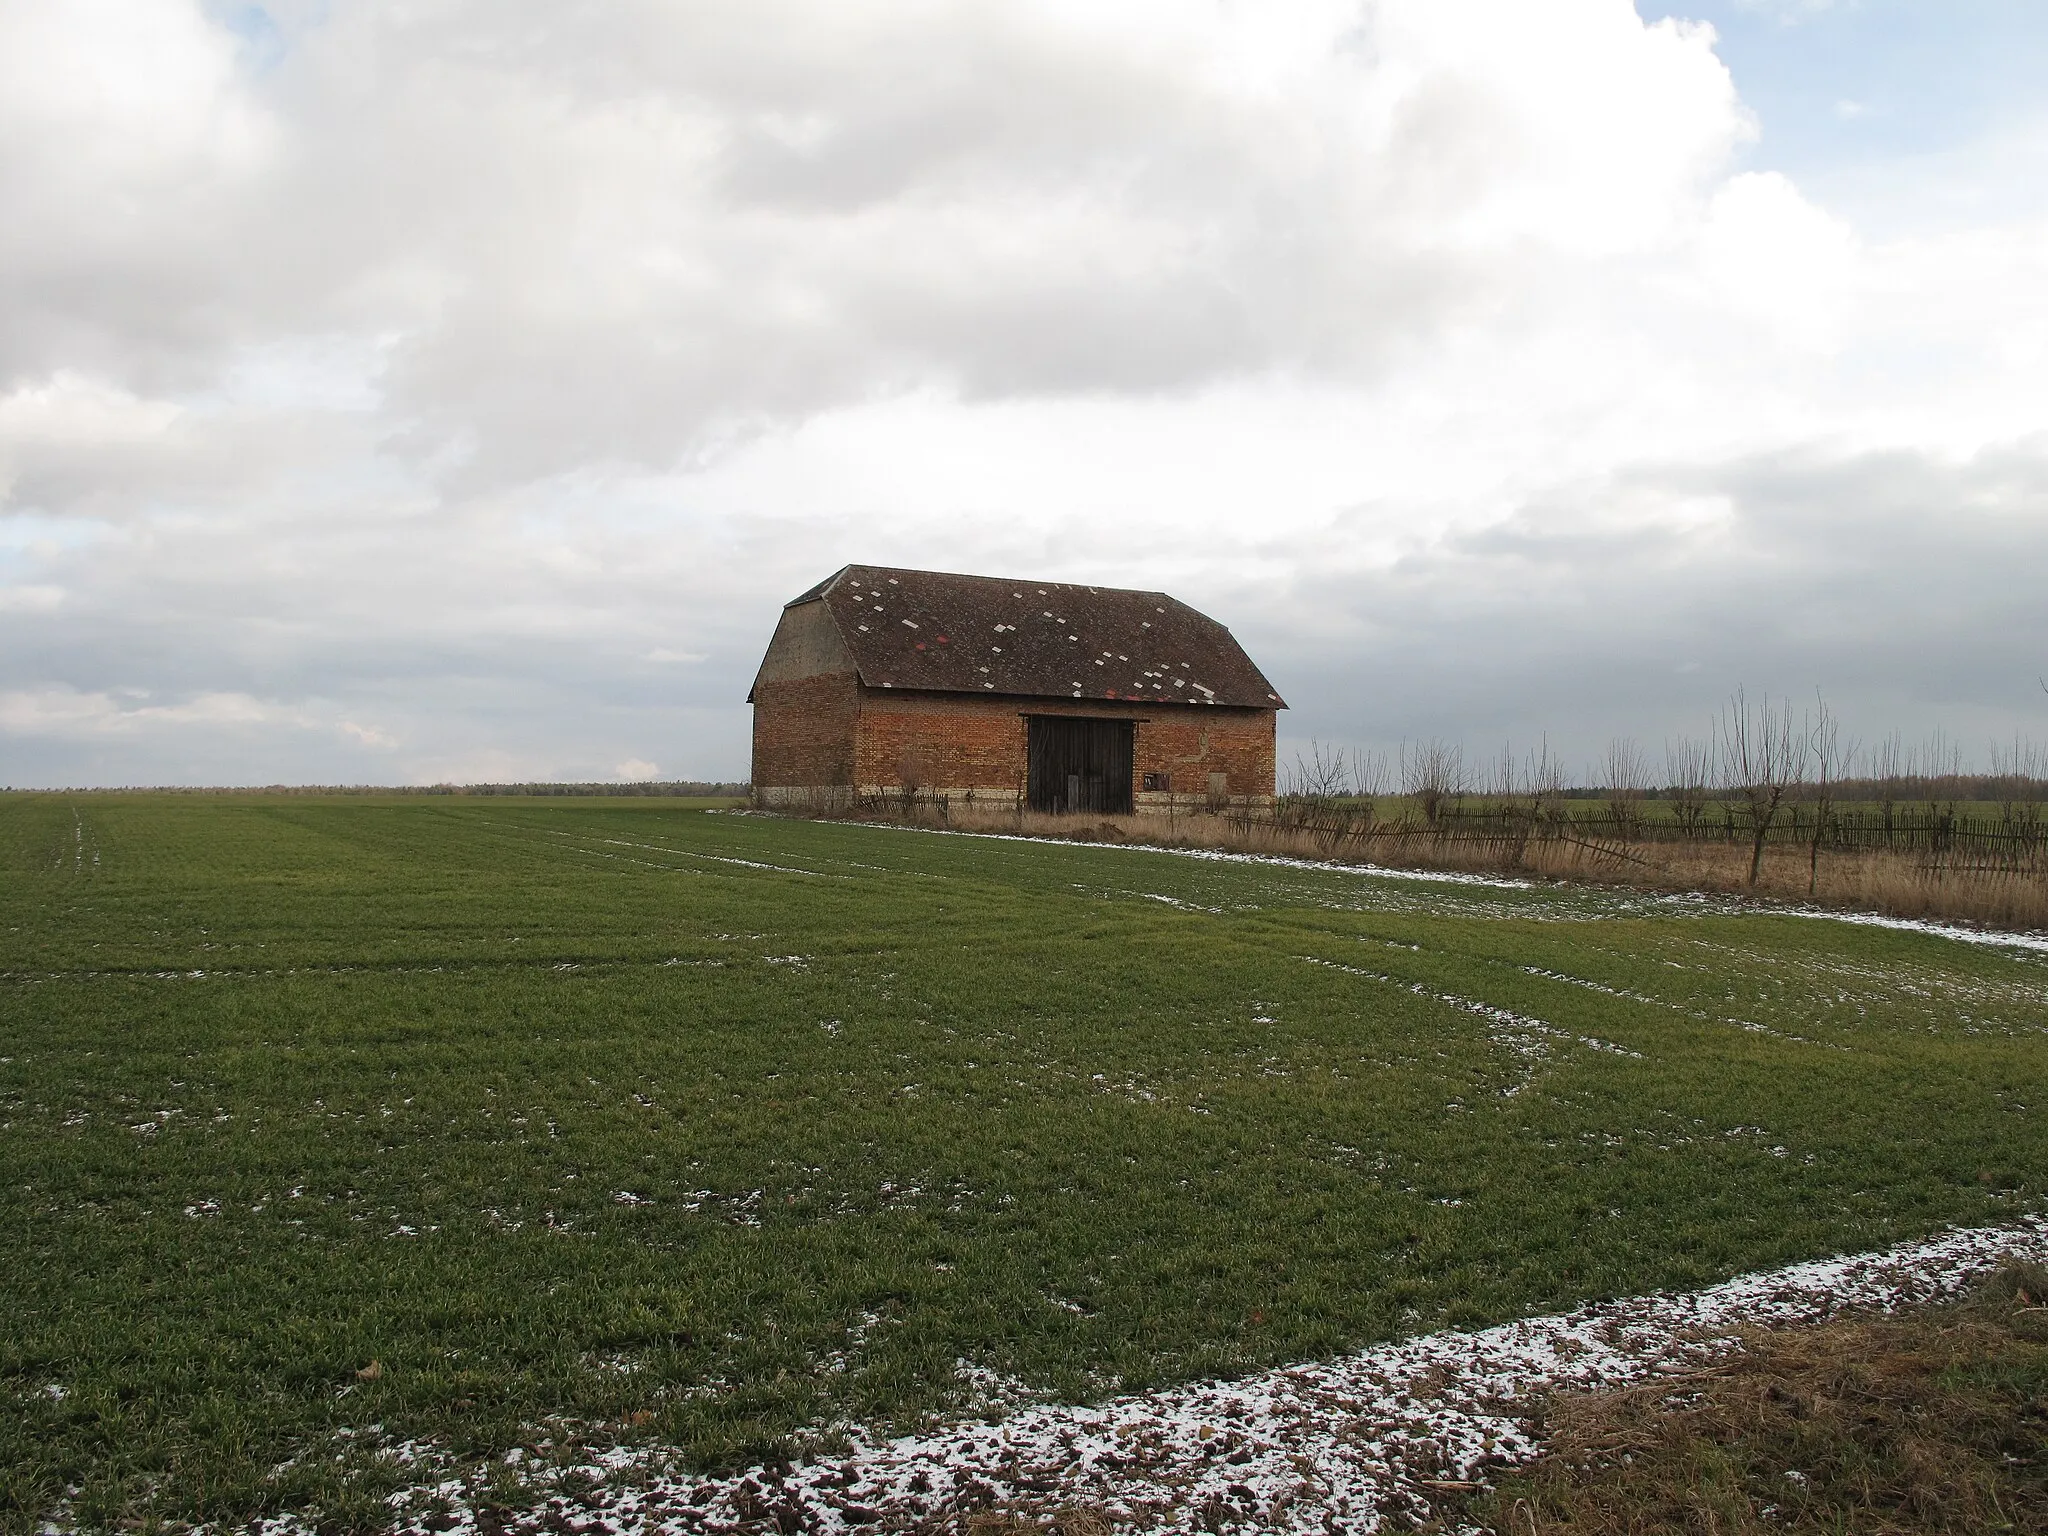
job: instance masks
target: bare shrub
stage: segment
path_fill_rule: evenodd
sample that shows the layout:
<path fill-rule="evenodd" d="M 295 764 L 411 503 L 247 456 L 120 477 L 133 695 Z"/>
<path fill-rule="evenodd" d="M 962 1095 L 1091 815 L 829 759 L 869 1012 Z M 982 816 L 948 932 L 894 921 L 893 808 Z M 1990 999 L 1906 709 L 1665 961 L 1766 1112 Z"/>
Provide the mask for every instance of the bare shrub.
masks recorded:
<path fill-rule="evenodd" d="M 1626 839 L 1636 838 L 1640 830 L 1641 802 L 1649 783 L 1648 761 L 1634 739 L 1622 737 L 1611 740 L 1606 751 L 1603 779 L 1606 795 L 1606 804 L 1619 835 Z"/>
<path fill-rule="evenodd" d="M 902 814 L 908 816 L 916 806 L 920 791 L 933 781 L 936 765 L 930 748 L 909 749 L 900 754 L 896 766 L 898 783 L 897 788 Z"/>
<path fill-rule="evenodd" d="M 1753 842 L 1748 884 L 1755 887 L 1759 879 L 1767 836 L 1789 794 L 1804 774 L 1808 745 L 1805 732 L 1795 726 L 1789 700 L 1773 706 L 1768 693 L 1754 705 L 1739 688 L 1724 708 L 1718 728 L 1722 783 L 1739 794 Z"/>
<path fill-rule="evenodd" d="M 1354 749 L 1351 758 L 1351 773 L 1353 792 L 1367 802 L 1376 801 L 1387 794 L 1392 780 L 1388 757 L 1384 751 L 1369 751 Z"/>
<path fill-rule="evenodd" d="M 2044 759 L 2040 747 L 2015 733 L 2010 744 L 1994 742 L 1991 749 L 1992 773 L 1996 781 L 2002 819 L 2009 830 L 2024 836 L 2034 831 L 2040 823 L 2044 789 Z"/>
<path fill-rule="evenodd" d="M 1276 822 L 1306 832 L 1325 850 L 1336 847 L 1351 830 L 1354 814 L 1349 802 L 1352 791 L 1351 765 L 1345 753 L 1312 741 L 1306 755 L 1299 752 L 1287 773 L 1275 810 Z"/>
<path fill-rule="evenodd" d="M 1667 784 L 1674 807 L 1674 818 L 1683 836 L 1699 836 L 1715 777 L 1714 753 L 1711 742 L 1681 734 L 1665 744 Z"/>
<path fill-rule="evenodd" d="M 1531 838 L 1556 834 L 1562 830 L 1562 819 L 1558 807 L 1567 784 L 1561 761 L 1549 752 L 1547 732 L 1517 770 L 1511 748 L 1504 752 L 1499 780 L 1505 787 L 1505 804 L 1511 815 L 1514 838 L 1507 864 L 1512 868 L 1525 868 Z"/>
<path fill-rule="evenodd" d="M 1808 748 L 1815 771 L 1814 821 L 1809 836 L 1809 896 L 1817 892 L 1820 851 L 1828 834 L 1834 794 L 1838 781 L 1844 777 L 1857 754 L 1857 747 L 1853 740 L 1845 746 L 1842 740 L 1839 721 L 1817 690 L 1815 713 L 1809 721 Z"/>
<path fill-rule="evenodd" d="M 1429 742 L 1412 746 L 1403 742 L 1400 755 L 1401 792 L 1417 802 L 1426 823 L 1435 826 L 1445 803 L 1468 792 L 1470 781 L 1461 745 L 1433 737 Z"/>
<path fill-rule="evenodd" d="M 1504 745 L 1499 756 L 1488 763 L 1481 788 L 1486 796 L 1504 805 L 1514 801 L 1521 781 L 1513 747 L 1510 741 Z"/>
<path fill-rule="evenodd" d="M 1895 730 L 1874 747 L 1871 754 L 1870 770 L 1888 848 L 1892 845 L 1896 830 L 1896 807 L 1905 783 L 1907 756 L 1900 733 Z"/>

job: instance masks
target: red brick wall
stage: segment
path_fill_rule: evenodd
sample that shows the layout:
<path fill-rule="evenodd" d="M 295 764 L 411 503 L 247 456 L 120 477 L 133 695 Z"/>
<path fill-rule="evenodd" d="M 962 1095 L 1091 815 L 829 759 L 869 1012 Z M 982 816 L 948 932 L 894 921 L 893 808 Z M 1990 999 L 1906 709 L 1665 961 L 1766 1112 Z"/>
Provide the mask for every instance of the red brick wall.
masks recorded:
<path fill-rule="evenodd" d="M 991 698 L 863 688 L 850 673 L 756 684 L 752 781 L 757 788 L 818 787 L 899 788 L 910 782 L 922 789 L 1024 792 L 1029 713 L 1135 719 L 1134 787 L 1142 807 L 1144 775 L 1164 774 L 1175 797 L 1207 797 L 1217 773 L 1230 797 L 1271 797 L 1275 787 L 1275 712 L 1265 710 L 1081 700 Z"/>
<path fill-rule="evenodd" d="M 756 684 L 755 688 L 752 782 L 758 788 L 794 786 L 851 786 L 854 782 L 854 742 L 860 714 L 860 686 L 854 674 L 844 673 Z"/>
<path fill-rule="evenodd" d="M 1141 787 L 1146 773 L 1166 774 L 1166 789 L 1178 796 L 1209 794 L 1212 775 L 1224 774 L 1223 791 L 1233 797 L 1272 797 L 1275 788 L 1276 716 L 1274 711 L 1189 707 L 1176 710 L 1152 710 L 1137 728 L 1135 769 Z"/>
<path fill-rule="evenodd" d="M 1275 788 L 1275 712 L 1210 706 L 1141 705 L 1097 700 L 1026 700 L 862 689 L 853 769 L 855 784 L 896 788 L 908 782 L 934 789 L 1007 789 L 1022 794 L 1026 775 L 1027 712 L 1136 720 L 1134 790 L 1148 773 L 1169 774 L 1171 793 L 1182 796 L 1207 796 L 1213 774 L 1224 774 L 1224 792 L 1234 797 L 1271 797 Z"/>
<path fill-rule="evenodd" d="M 855 764 L 857 782 L 863 786 L 899 787 L 909 782 L 925 788 L 992 789 L 1022 791 L 1024 784 L 1026 726 L 1016 702 L 868 689 L 863 691 Z"/>

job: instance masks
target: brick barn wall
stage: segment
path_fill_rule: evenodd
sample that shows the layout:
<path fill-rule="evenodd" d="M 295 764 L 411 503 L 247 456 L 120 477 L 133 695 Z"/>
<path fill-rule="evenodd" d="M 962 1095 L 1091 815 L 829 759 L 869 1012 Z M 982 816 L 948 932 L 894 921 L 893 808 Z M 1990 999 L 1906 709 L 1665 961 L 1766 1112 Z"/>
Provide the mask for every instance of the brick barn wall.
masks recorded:
<path fill-rule="evenodd" d="M 1020 794 L 1024 788 L 1026 728 L 1017 701 L 864 689 L 855 764 L 856 782 L 865 789 L 898 788 L 912 782 L 920 787 Z"/>
<path fill-rule="evenodd" d="M 1276 768 L 1276 716 L 1273 711 L 1196 707 L 1181 710 L 1148 712 L 1148 718 L 1137 727 L 1135 772 L 1142 787 L 1146 773 L 1164 774 L 1167 792 L 1179 797 L 1209 795 L 1213 776 L 1223 774 L 1222 792 L 1233 798 L 1269 799 L 1274 793 Z M 1141 809 L 1147 800 L 1142 790 L 1138 797 Z"/>
<path fill-rule="evenodd" d="M 1171 796 L 1205 798 L 1216 789 L 1234 799 L 1272 797 L 1275 779 L 1275 712 L 1210 706 L 1143 705 L 1097 700 L 990 698 L 862 688 L 853 769 L 855 784 L 868 793 L 914 784 L 928 790 L 975 791 L 978 796 L 1022 795 L 1026 779 L 1027 713 L 1135 719 L 1134 792 L 1149 774 L 1165 775 Z M 1139 807 L 1163 804 L 1166 796 L 1137 793 Z"/>
<path fill-rule="evenodd" d="M 841 673 L 755 684 L 752 783 L 762 791 L 794 787 L 851 786 L 854 782 L 854 744 L 860 713 L 860 684 L 852 673 Z"/>

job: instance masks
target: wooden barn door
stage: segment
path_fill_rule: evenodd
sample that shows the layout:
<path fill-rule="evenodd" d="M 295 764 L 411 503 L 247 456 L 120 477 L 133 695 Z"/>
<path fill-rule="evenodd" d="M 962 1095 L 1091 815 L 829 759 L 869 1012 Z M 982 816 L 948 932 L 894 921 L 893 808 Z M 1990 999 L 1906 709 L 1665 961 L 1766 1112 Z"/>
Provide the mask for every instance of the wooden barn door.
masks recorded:
<path fill-rule="evenodd" d="M 1029 718 L 1027 803 L 1032 810 L 1050 813 L 1130 814 L 1133 810 L 1132 777 L 1134 754 L 1134 722 L 1076 717 L 1033 716 Z"/>

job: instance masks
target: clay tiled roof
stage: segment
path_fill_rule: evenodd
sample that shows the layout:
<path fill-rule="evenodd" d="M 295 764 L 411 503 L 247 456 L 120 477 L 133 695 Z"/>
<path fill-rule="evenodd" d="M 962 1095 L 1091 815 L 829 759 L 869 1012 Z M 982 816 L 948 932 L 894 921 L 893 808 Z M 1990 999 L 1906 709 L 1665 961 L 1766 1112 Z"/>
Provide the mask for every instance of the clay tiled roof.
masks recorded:
<path fill-rule="evenodd" d="M 1285 708 L 1284 702 L 1223 625 L 1164 593 L 850 565 L 787 605 L 824 601 L 856 663 L 861 681 L 869 686 L 970 693 Z"/>

